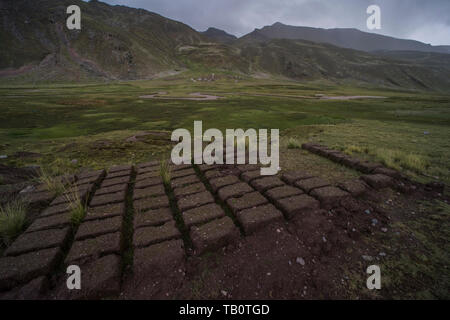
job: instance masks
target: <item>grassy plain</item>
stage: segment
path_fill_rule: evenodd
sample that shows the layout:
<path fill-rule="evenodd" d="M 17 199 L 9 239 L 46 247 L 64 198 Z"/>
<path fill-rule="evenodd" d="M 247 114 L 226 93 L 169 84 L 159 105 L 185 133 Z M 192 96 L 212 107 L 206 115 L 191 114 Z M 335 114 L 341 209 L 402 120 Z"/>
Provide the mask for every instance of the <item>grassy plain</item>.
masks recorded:
<path fill-rule="evenodd" d="M 165 131 L 169 133 L 176 128 L 192 128 L 194 120 L 202 120 L 204 131 L 208 128 L 280 128 L 284 149 L 296 142 L 315 141 L 367 158 L 384 162 L 388 166 L 401 170 L 416 179 L 426 181 L 434 178 L 450 182 L 450 162 L 447 157 L 450 147 L 450 96 L 433 93 L 398 91 L 338 86 L 325 83 L 313 83 L 303 84 L 281 80 L 266 80 L 222 78 L 214 82 L 199 81 L 195 82 L 185 77 L 165 80 L 102 83 L 19 86 L 0 85 L 0 154 L 9 156 L 3 162 L 16 165 L 35 164 L 51 164 L 54 170 L 75 169 L 79 167 L 100 167 L 114 163 L 129 163 L 150 159 L 159 158 L 170 150 L 170 144 L 155 135 L 144 137 L 136 142 L 130 142 L 125 139 L 143 131 Z M 169 97 L 185 97 L 194 92 L 213 94 L 223 97 L 218 100 L 204 101 L 144 99 L 139 96 L 165 91 Z M 383 99 L 333 100 L 319 100 L 317 94 L 333 96 L 356 95 L 383 96 Z M 34 152 L 44 155 L 38 159 L 12 155 L 19 151 Z M 75 158 L 77 163 L 70 163 Z"/>

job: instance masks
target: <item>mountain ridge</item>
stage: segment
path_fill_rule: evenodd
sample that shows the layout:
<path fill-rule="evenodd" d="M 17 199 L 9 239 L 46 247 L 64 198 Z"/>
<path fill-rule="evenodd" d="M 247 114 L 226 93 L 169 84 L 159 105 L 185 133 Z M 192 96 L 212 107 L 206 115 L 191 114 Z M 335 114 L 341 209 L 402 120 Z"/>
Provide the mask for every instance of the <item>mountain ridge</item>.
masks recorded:
<path fill-rule="evenodd" d="M 112 6 L 98 1 L 86 3 L 80 0 L 15 0 L 0 2 L 0 22 L 4 27 L 0 32 L 0 40 L 6 49 L 0 52 L 0 80 L 8 82 L 66 81 L 151 79 L 163 75 L 171 75 L 186 71 L 199 74 L 218 73 L 223 72 L 251 76 L 263 73 L 276 77 L 280 76 L 302 81 L 325 79 L 330 81 L 425 90 L 450 90 L 450 55 L 446 54 L 420 52 L 406 53 L 366 52 L 313 41 L 270 37 L 257 28 L 252 35 L 236 39 L 222 30 L 211 28 L 202 33 L 184 24 L 143 9 L 137 9 L 124 6 Z M 72 4 L 78 4 L 82 11 L 82 31 L 70 31 L 65 28 L 66 7 Z M 222 39 L 211 39 L 211 33 Z"/>

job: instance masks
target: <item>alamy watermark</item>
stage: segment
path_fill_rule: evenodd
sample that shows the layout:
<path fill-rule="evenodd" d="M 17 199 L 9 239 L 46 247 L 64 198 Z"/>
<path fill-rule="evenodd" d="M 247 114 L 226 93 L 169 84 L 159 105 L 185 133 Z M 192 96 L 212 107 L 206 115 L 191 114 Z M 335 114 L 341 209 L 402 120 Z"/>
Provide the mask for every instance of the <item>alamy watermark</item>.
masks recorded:
<path fill-rule="evenodd" d="M 367 19 L 366 24 L 368 29 L 370 30 L 381 29 L 381 10 L 379 6 L 377 5 L 371 5 L 367 8 L 366 13 L 370 15 Z"/>
<path fill-rule="evenodd" d="M 280 169 L 279 166 L 279 129 L 270 129 L 270 144 L 267 129 L 261 129 L 257 131 L 254 129 L 226 129 L 225 134 L 225 142 L 222 132 L 218 129 L 212 128 L 203 132 L 202 121 L 194 121 L 194 135 L 193 140 L 189 130 L 181 128 L 172 132 L 171 140 L 175 142 L 179 142 L 173 149 L 171 155 L 171 160 L 175 165 L 186 164 L 191 164 L 193 159 L 195 164 L 235 164 L 235 159 L 237 164 L 257 164 L 259 159 L 260 165 L 267 166 L 261 168 L 261 175 L 276 175 Z M 209 143 L 203 150 L 203 142 L 209 142 Z M 270 155 L 267 151 L 270 145 Z M 236 158 L 235 155 L 235 149 L 237 149 Z M 225 155 L 224 152 L 224 141 L 225 143 Z"/>

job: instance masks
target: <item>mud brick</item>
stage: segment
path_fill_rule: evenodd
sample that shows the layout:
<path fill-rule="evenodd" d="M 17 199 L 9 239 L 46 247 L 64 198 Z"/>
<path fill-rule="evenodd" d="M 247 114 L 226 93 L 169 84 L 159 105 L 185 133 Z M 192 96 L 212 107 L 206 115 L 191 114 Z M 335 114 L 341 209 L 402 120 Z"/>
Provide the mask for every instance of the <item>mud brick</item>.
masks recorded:
<path fill-rule="evenodd" d="M 279 200 L 276 201 L 276 205 L 284 212 L 286 218 L 289 219 L 296 215 L 319 208 L 321 204 L 317 200 L 305 194 L 296 196 Z"/>
<path fill-rule="evenodd" d="M 212 220 L 226 216 L 225 213 L 221 207 L 215 203 L 211 203 L 200 207 L 188 210 L 182 213 L 183 218 L 185 225 L 188 229 L 193 226 L 203 224 Z"/>
<path fill-rule="evenodd" d="M 227 174 L 219 170 L 209 170 L 204 173 L 205 178 L 208 180 L 214 179 L 217 178 L 226 176 Z"/>
<path fill-rule="evenodd" d="M 165 195 L 165 189 L 163 185 L 155 185 L 157 186 L 153 186 L 141 189 L 135 189 L 134 192 L 133 199 L 136 200 L 140 199 L 153 197 Z"/>
<path fill-rule="evenodd" d="M 356 180 L 352 180 L 337 184 L 339 185 L 337 186 L 353 195 L 351 196 L 357 197 L 364 194 L 367 190 L 367 186 L 363 181 L 354 179 Z"/>
<path fill-rule="evenodd" d="M 33 192 L 27 193 L 22 196 L 22 199 L 30 204 L 31 206 L 35 207 L 42 207 L 48 205 L 55 197 L 55 193 L 53 192 L 45 191 L 43 192 Z"/>
<path fill-rule="evenodd" d="M 179 209 L 183 212 L 189 209 L 201 206 L 205 204 L 212 203 L 214 202 L 214 199 L 209 191 L 205 191 L 203 192 L 186 196 L 178 200 L 178 205 Z"/>
<path fill-rule="evenodd" d="M 227 176 L 221 177 L 210 180 L 209 182 L 211 186 L 211 187 L 215 193 L 221 188 L 226 186 L 238 183 L 239 181 L 238 177 L 237 177 L 233 175 L 229 175 Z"/>
<path fill-rule="evenodd" d="M 393 180 L 391 177 L 381 174 L 375 174 L 371 175 L 364 175 L 359 177 L 373 188 L 375 189 L 379 189 L 389 187 L 393 185 Z"/>
<path fill-rule="evenodd" d="M 242 182 L 235 184 L 226 186 L 220 189 L 218 193 L 219 198 L 223 201 L 225 201 L 230 198 L 233 197 L 239 197 L 247 193 L 253 192 L 254 190 L 251 186 L 246 183 Z"/>
<path fill-rule="evenodd" d="M 121 250 L 121 237 L 119 232 L 103 235 L 98 237 L 74 242 L 70 250 L 68 255 L 65 260 L 65 265 L 79 264 L 83 264 L 89 261 L 97 259 L 102 256 L 110 254 L 119 254 Z"/>
<path fill-rule="evenodd" d="M 177 200 L 181 199 L 181 198 L 186 196 L 204 191 L 206 191 L 206 189 L 203 183 L 200 182 L 200 183 L 193 184 L 185 187 L 177 188 L 174 190 L 174 194 Z"/>
<path fill-rule="evenodd" d="M 78 186 L 90 184 L 96 184 L 101 181 L 102 176 L 96 175 L 98 176 L 85 177 L 87 178 L 79 179 L 75 184 L 75 186 Z"/>
<path fill-rule="evenodd" d="M 48 280 L 46 276 L 40 276 L 21 286 L 17 287 L 3 295 L 0 296 L 0 300 L 38 300 L 42 298 L 42 294 L 48 289 L 49 285 Z"/>
<path fill-rule="evenodd" d="M 170 170 L 174 172 L 177 171 L 188 169 L 193 169 L 192 164 L 183 164 L 177 165 L 171 164 L 169 167 Z"/>
<path fill-rule="evenodd" d="M 99 206 L 94 208 L 89 208 L 86 215 L 84 219 L 85 221 L 92 220 L 102 219 L 117 216 L 123 216 L 125 213 L 126 208 L 124 203 L 119 203 L 115 204 L 112 204 L 103 206 Z"/>
<path fill-rule="evenodd" d="M 150 171 L 152 172 L 141 173 L 143 174 L 138 174 L 136 177 L 136 181 L 140 181 L 151 178 L 156 178 L 161 176 L 159 171 Z"/>
<path fill-rule="evenodd" d="M 133 273 L 139 277 L 144 277 L 147 275 L 153 275 L 156 273 L 161 273 L 165 274 L 168 270 L 168 268 L 173 269 L 177 269 L 183 262 L 185 257 L 185 253 L 183 249 L 183 240 L 170 240 L 172 241 L 167 241 L 144 248 L 134 250 Z"/>
<path fill-rule="evenodd" d="M 70 197 L 69 199 L 68 195 L 63 194 L 55 198 L 50 204 L 50 206 L 54 206 L 66 203 L 70 201 Z"/>
<path fill-rule="evenodd" d="M 120 256 L 113 254 L 107 255 L 99 259 L 85 265 L 81 273 L 81 281 L 82 285 L 80 290 L 70 290 L 70 299 L 90 299 L 88 300 L 107 298 L 117 296 L 120 292 L 121 263 Z"/>
<path fill-rule="evenodd" d="M 196 174 L 194 169 L 192 168 L 187 168 L 189 169 L 185 169 L 176 171 L 172 171 L 171 173 L 171 177 L 172 179 L 179 178 Z"/>
<path fill-rule="evenodd" d="M 122 177 L 109 179 L 105 179 L 102 183 L 101 186 L 101 188 L 109 187 L 114 185 L 123 184 L 128 184 L 130 181 L 130 176 L 125 176 L 127 177 Z"/>
<path fill-rule="evenodd" d="M 190 233 L 193 245 L 195 250 L 197 254 L 201 254 L 207 251 L 211 251 L 216 250 L 222 247 L 232 243 L 238 240 L 240 235 L 238 228 L 234 224 L 232 220 L 228 217 L 223 217 L 223 218 L 215 220 L 198 227 L 192 227 Z"/>
<path fill-rule="evenodd" d="M 152 161 L 143 163 L 137 165 L 136 167 L 140 169 L 141 168 L 153 167 L 157 167 L 161 164 L 160 163 L 159 161 Z"/>
<path fill-rule="evenodd" d="M 226 202 L 231 209 L 235 214 L 240 211 L 246 209 L 254 207 L 268 203 L 268 200 L 264 197 L 258 192 L 251 192 L 253 193 L 248 193 L 238 198 L 229 198 Z"/>
<path fill-rule="evenodd" d="M 40 215 L 40 217 L 46 217 L 54 215 L 63 213 L 68 212 L 71 210 L 71 206 L 70 203 L 65 203 L 58 205 L 49 207 L 43 211 Z"/>
<path fill-rule="evenodd" d="M 304 149 L 309 151 L 310 150 L 315 147 L 316 147 L 320 146 L 318 144 L 309 142 L 310 143 L 306 143 L 302 144 L 301 148 L 302 147 Z"/>
<path fill-rule="evenodd" d="M 104 175 L 105 174 L 105 170 L 103 168 L 102 170 L 92 171 L 86 171 L 79 174 L 77 174 L 77 179 L 80 180 L 91 177 L 100 177 Z"/>
<path fill-rule="evenodd" d="M 87 184 L 85 185 L 77 186 L 70 189 L 62 195 L 65 198 L 73 199 L 75 194 L 82 202 L 85 202 L 88 198 L 94 187 L 94 185 L 92 184 Z"/>
<path fill-rule="evenodd" d="M 128 170 L 118 171 L 114 172 L 110 172 L 107 174 L 106 179 L 118 178 L 119 177 L 130 176 L 132 172 L 132 170 L 130 169 Z"/>
<path fill-rule="evenodd" d="M 266 177 L 261 175 L 261 172 L 258 168 L 258 170 L 242 172 L 241 177 L 244 181 L 248 183 L 255 179 Z"/>
<path fill-rule="evenodd" d="M 184 187 L 188 185 L 200 182 L 199 178 L 195 175 L 191 175 L 185 177 L 173 179 L 171 181 L 171 187 L 175 189 L 180 187 Z"/>
<path fill-rule="evenodd" d="M 314 175 L 308 172 L 302 171 L 291 171 L 283 173 L 281 179 L 288 184 L 293 185 L 296 181 L 306 179 L 312 178 L 315 176 Z"/>
<path fill-rule="evenodd" d="M 163 184 L 163 181 L 161 177 L 157 177 L 153 178 L 150 178 L 136 182 L 135 187 L 135 189 L 140 189 L 161 184 Z"/>
<path fill-rule="evenodd" d="M 137 200 L 134 201 L 134 207 L 137 212 L 141 212 L 146 211 L 150 209 L 157 209 L 161 208 L 168 207 L 170 206 L 169 199 L 166 195 L 163 195 L 163 196 L 148 198 Z"/>
<path fill-rule="evenodd" d="M 64 228 L 62 229 L 53 229 L 40 231 L 29 233 L 25 233 L 20 236 L 13 243 L 6 251 L 5 254 L 7 256 L 15 256 L 32 251 L 49 248 L 56 247 L 62 247 L 68 239 L 70 234 L 70 228 Z"/>
<path fill-rule="evenodd" d="M 137 248 L 146 247 L 150 245 L 169 240 L 177 239 L 181 238 L 181 234 L 175 225 L 175 221 L 170 221 L 160 226 L 152 227 L 144 227 L 136 230 L 134 234 L 133 241 L 134 247 Z"/>
<path fill-rule="evenodd" d="M 373 172 L 375 174 L 381 174 L 392 177 L 393 178 L 397 179 L 401 178 L 401 174 L 397 171 L 396 170 L 384 167 L 378 167 L 380 168 L 376 168 Z"/>
<path fill-rule="evenodd" d="M 37 193 L 42 192 L 49 191 L 48 189 L 48 185 L 44 183 L 42 183 L 40 184 L 35 186 L 33 190 L 28 192 L 35 192 Z"/>
<path fill-rule="evenodd" d="M 111 173 L 125 171 L 130 171 L 131 174 L 132 166 L 133 165 L 124 164 L 126 165 L 120 165 L 111 167 L 108 171 L 108 176 Z"/>
<path fill-rule="evenodd" d="M 122 224 L 123 220 L 121 216 L 117 216 L 109 218 L 100 220 L 91 220 L 83 222 L 79 227 L 75 237 L 76 240 L 83 240 L 89 238 L 93 238 L 102 235 L 110 233 L 121 232 L 122 230 Z"/>
<path fill-rule="evenodd" d="M 340 152 L 336 151 L 328 154 L 328 158 L 333 161 L 339 163 L 341 163 L 346 156 Z"/>
<path fill-rule="evenodd" d="M 283 185 L 285 186 L 280 186 L 266 191 L 265 195 L 271 200 L 274 201 L 285 198 L 297 195 L 300 195 L 304 193 L 303 190 L 287 185 Z"/>
<path fill-rule="evenodd" d="M 171 212 L 170 208 L 160 208 L 162 209 L 151 210 L 149 211 L 136 213 L 134 216 L 134 228 L 135 230 L 139 228 L 151 226 L 157 226 L 173 220 L 172 212 Z"/>
<path fill-rule="evenodd" d="M 320 188 L 316 189 L 311 192 L 311 195 L 317 199 L 321 202 L 322 206 L 327 207 L 333 207 L 338 206 L 341 200 L 351 197 L 350 193 L 344 191 L 336 187 L 330 186 L 328 187 Z"/>
<path fill-rule="evenodd" d="M 118 203 L 122 202 L 125 200 L 126 196 L 125 192 L 116 192 L 118 193 L 106 194 L 97 196 L 94 196 L 90 203 L 90 206 L 93 207 L 109 204 Z"/>
<path fill-rule="evenodd" d="M 283 216 L 281 212 L 271 204 L 264 205 L 254 208 L 244 210 L 237 213 L 237 219 L 241 224 L 243 228 L 246 235 L 252 234 L 257 231 L 274 222 L 283 221 Z"/>
<path fill-rule="evenodd" d="M 253 171 L 261 169 L 260 168 L 260 166 L 256 164 L 240 164 L 242 165 L 237 165 L 236 167 L 241 173 L 249 171 Z"/>
<path fill-rule="evenodd" d="M 102 188 L 98 189 L 95 193 L 95 196 L 103 195 L 108 194 L 120 192 L 126 192 L 128 188 L 128 185 L 126 184 L 118 184 L 120 185 L 116 185 L 109 187 Z"/>
<path fill-rule="evenodd" d="M 264 178 L 253 180 L 250 184 L 257 190 L 261 192 L 277 187 L 285 185 L 285 183 L 281 181 L 278 177 L 264 177 Z"/>
<path fill-rule="evenodd" d="M 317 188 L 328 186 L 331 184 L 327 181 L 321 178 L 311 178 L 309 179 L 301 180 L 296 182 L 295 185 L 296 186 L 302 189 L 307 193 L 308 193 Z"/>
<path fill-rule="evenodd" d="M 217 169 L 221 167 L 221 165 L 217 164 L 210 165 L 206 164 L 200 164 L 202 165 L 198 165 L 198 167 L 201 172 L 205 172 L 210 170 Z"/>
<path fill-rule="evenodd" d="M 61 252 L 59 248 L 52 248 L 50 249 L 40 250 L 14 257 L 6 257 L 0 258 L 0 290 L 7 290 L 38 277 L 49 274 L 56 266 L 61 256 Z"/>
<path fill-rule="evenodd" d="M 50 229 L 55 229 L 65 227 L 70 225 L 71 221 L 71 213 L 61 213 L 63 214 L 54 215 L 49 217 L 39 218 L 35 219 L 33 223 L 27 228 L 26 232 L 32 232 Z"/>
<path fill-rule="evenodd" d="M 347 156 L 342 159 L 341 158 L 341 163 L 346 166 L 352 168 L 356 168 L 360 161 L 357 159 Z"/>
<path fill-rule="evenodd" d="M 373 172 L 376 168 L 382 167 L 382 165 L 378 163 L 374 163 L 365 161 L 363 162 L 361 162 L 356 165 L 356 169 L 364 173 L 369 173 Z"/>
<path fill-rule="evenodd" d="M 316 150 L 313 152 L 324 157 L 327 157 L 329 153 L 333 151 L 333 150 L 330 149 L 326 147 L 323 146 L 317 147 L 312 150 Z"/>
<path fill-rule="evenodd" d="M 150 167 L 142 168 L 137 169 L 137 175 L 143 175 L 149 173 L 159 173 L 160 171 L 160 167 L 158 166 L 154 167 Z"/>

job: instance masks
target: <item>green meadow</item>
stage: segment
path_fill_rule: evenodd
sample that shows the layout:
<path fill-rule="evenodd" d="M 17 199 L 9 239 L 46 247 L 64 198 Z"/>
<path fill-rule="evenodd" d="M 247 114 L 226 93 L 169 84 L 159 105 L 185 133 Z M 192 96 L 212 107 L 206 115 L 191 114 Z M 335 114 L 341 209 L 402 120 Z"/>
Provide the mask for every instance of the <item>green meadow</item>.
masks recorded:
<path fill-rule="evenodd" d="M 166 134 L 164 140 L 158 132 L 170 132 L 178 127 L 192 129 L 194 120 L 203 120 L 203 129 L 216 128 L 223 130 L 227 128 L 280 128 L 282 139 L 281 163 L 285 154 L 289 154 L 304 141 L 316 141 L 357 156 L 383 162 L 387 166 L 398 169 L 419 181 L 440 180 L 450 183 L 450 96 L 441 93 L 385 90 L 374 88 L 362 88 L 338 86 L 323 82 L 301 83 L 283 80 L 245 79 L 238 80 L 226 78 L 211 82 L 201 81 L 194 82 L 186 77 L 157 80 L 81 84 L 10 86 L 4 83 L 0 87 L 0 155 L 8 155 L 0 162 L 11 165 L 39 164 L 61 171 L 83 167 L 100 167 L 116 163 L 128 163 L 161 158 L 169 152 L 171 147 Z M 221 96 L 218 100 L 201 101 L 177 100 L 176 97 L 186 97 L 195 92 Z M 357 95 L 386 97 L 379 99 L 337 100 L 320 100 L 317 95 L 340 96 L 350 96 Z M 144 99 L 139 96 L 167 92 L 166 99 Z M 149 131 L 153 134 L 133 142 L 126 139 L 144 131 Z M 21 151 L 38 153 L 42 155 L 36 158 L 16 155 Z M 290 168 L 293 163 L 284 163 Z M 296 152 L 305 153 L 297 148 Z"/>

